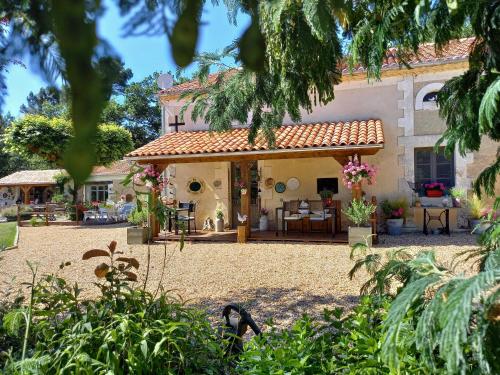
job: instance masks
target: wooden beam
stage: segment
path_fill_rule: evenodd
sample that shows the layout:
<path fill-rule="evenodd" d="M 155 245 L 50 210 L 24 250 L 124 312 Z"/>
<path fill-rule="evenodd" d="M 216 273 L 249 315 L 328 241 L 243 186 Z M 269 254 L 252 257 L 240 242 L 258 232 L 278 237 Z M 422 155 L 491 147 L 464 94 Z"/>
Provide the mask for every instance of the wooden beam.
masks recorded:
<path fill-rule="evenodd" d="M 262 160 L 293 159 L 326 157 L 343 156 L 347 157 L 355 154 L 362 155 L 373 155 L 383 149 L 383 144 L 378 147 L 358 148 L 354 149 L 346 147 L 345 149 L 298 151 L 291 150 L 282 152 L 270 153 L 251 152 L 236 154 L 226 153 L 228 154 L 219 154 L 215 153 L 195 155 L 179 155 L 171 158 L 149 157 L 139 158 L 135 161 L 139 164 L 147 164 L 164 165 L 180 163 L 195 163 L 210 162 L 231 161 L 236 162 Z"/>
<path fill-rule="evenodd" d="M 334 159 L 342 166 L 346 165 L 350 160 L 348 156 L 338 155 L 340 156 L 333 156 Z"/>
<path fill-rule="evenodd" d="M 149 202 L 150 210 L 149 214 L 150 222 L 150 232 L 153 238 L 158 236 L 160 231 L 160 223 L 158 219 L 155 214 L 155 212 L 158 206 L 160 192 L 158 192 L 155 190 L 151 190 L 151 201 Z M 155 164 L 153 165 L 156 170 L 161 173 L 168 167 L 168 164 L 162 163 L 164 164 Z"/>
<path fill-rule="evenodd" d="M 30 203 L 29 198 L 29 194 L 32 187 L 33 186 L 20 186 L 21 190 L 23 191 L 24 197 L 24 204 L 28 205 Z"/>
<path fill-rule="evenodd" d="M 241 194 L 241 207 L 242 215 L 247 215 L 246 229 L 247 233 L 246 234 L 248 239 L 250 234 L 251 218 L 251 211 L 250 207 L 251 201 L 251 184 L 250 163 L 245 160 L 240 162 L 240 171 L 241 179 L 244 183 L 247 189 L 246 194 Z"/>

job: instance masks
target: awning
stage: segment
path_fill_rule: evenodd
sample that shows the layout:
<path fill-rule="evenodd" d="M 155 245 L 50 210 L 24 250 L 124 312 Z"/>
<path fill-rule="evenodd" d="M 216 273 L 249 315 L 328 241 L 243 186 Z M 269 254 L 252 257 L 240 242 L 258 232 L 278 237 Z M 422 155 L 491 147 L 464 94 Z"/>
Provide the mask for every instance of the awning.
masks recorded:
<path fill-rule="evenodd" d="M 360 155 L 372 155 L 384 147 L 384 138 L 382 120 L 372 119 L 343 122 L 328 122 L 311 124 L 289 125 L 280 126 L 275 132 L 276 138 L 275 147 L 269 147 L 268 143 L 264 136 L 260 134 L 252 145 L 248 141 L 249 128 L 235 128 L 227 132 L 187 131 L 168 133 L 128 154 L 125 158 L 143 163 L 182 163 L 210 161 L 260 160 L 267 159 L 298 158 L 352 155 L 356 153 Z"/>

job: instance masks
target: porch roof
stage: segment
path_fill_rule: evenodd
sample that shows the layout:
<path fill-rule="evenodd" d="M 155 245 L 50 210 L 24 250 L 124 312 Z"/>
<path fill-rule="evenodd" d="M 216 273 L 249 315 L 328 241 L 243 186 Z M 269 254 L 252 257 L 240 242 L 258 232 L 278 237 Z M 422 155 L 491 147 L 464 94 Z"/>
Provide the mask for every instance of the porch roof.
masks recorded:
<path fill-rule="evenodd" d="M 4 177 L 0 179 L 0 186 L 47 186 L 56 184 L 55 176 L 63 172 L 63 170 L 59 169 L 53 169 L 51 170 L 31 170 L 19 171 L 12 174 Z"/>
<path fill-rule="evenodd" d="M 143 162 L 159 162 L 163 161 L 167 163 L 228 160 L 282 158 L 289 157 L 309 157 L 358 154 L 374 154 L 384 146 L 383 121 L 376 119 L 342 122 L 330 122 L 295 125 L 284 125 L 275 130 L 276 139 L 275 147 L 270 147 L 265 137 L 261 133 L 257 136 L 253 145 L 248 142 L 249 128 L 235 128 L 229 131 L 220 133 L 207 131 L 201 131 L 168 133 L 140 148 L 128 154 L 126 158 Z"/>

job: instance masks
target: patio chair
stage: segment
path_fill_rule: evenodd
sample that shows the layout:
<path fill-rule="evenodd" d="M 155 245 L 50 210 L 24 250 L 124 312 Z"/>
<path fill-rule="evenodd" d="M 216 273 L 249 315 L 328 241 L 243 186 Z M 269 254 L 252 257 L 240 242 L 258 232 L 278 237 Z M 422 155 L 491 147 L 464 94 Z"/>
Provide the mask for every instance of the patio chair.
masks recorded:
<path fill-rule="evenodd" d="M 304 231 L 303 224 L 303 217 L 298 211 L 300 205 L 300 201 L 291 201 L 289 202 L 284 202 L 284 208 L 282 211 L 283 219 L 282 217 L 283 233 L 284 235 L 288 230 L 288 222 L 301 222 L 301 227 L 300 231 L 302 232 Z"/>
<path fill-rule="evenodd" d="M 88 211 L 84 211 L 83 223 L 85 223 L 89 220 L 96 220 L 98 217 L 98 212 L 93 210 L 86 210 Z"/>
<path fill-rule="evenodd" d="M 99 208 L 98 213 L 98 220 L 101 222 L 108 222 L 109 220 L 110 219 L 108 210 L 104 208 Z"/>
<path fill-rule="evenodd" d="M 320 222 L 322 223 L 322 229 L 315 232 L 328 232 L 328 224 L 327 226 L 328 221 L 332 216 L 328 211 L 328 209 L 324 209 L 322 201 L 311 201 L 311 213 L 309 217 L 309 232 L 314 233 L 313 227 L 313 223 Z"/>
<path fill-rule="evenodd" d="M 178 215 L 177 220 L 180 222 L 187 222 L 188 232 L 189 234 L 191 229 L 190 224 L 192 220 L 194 223 L 194 229 L 195 233 L 197 232 L 196 223 L 196 204 L 191 202 L 180 202 L 178 208 L 181 210 L 186 210 L 188 214 L 184 215 Z"/>
<path fill-rule="evenodd" d="M 122 207 L 118 209 L 117 214 L 118 221 L 126 221 L 131 213 L 135 207 L 134 204 L 130 203 L 127 203 L 122 206 Z"/>

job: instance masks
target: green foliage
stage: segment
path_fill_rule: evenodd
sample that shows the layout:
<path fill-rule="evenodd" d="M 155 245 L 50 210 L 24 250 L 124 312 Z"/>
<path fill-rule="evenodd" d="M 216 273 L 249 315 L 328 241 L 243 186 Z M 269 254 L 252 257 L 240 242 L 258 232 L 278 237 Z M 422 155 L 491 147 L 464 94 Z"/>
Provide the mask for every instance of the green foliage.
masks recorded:
<path fill-rule="evenodd" d="M 95 302 L 81 299 L 79 285 L 70 286 L 64 280 L 53 275 L 47 276 L 32 284 L 32 309 L 30 313 L 18 305 L 0 313 L 2 324 L 0 342 L 8 344 L 10 351 L 0 358 L 0 363 L 4 362 L 6 373 L 73 373 L 77 368 L 79 373 L 166 373 L 170 374 L 187 373 L 222 373 L 227 364 L 224 354 L 224 341 L 220 340 L 204 315 L 198 310 L 186 307 L 165 293 L 158 298 L 135 287 L 133 283 L 136 278 L 131 271 L 139 268 L 139 263 L 133 258 L 122 257 L 112 241 L 107 250 L 89 250 L 82 258 L 86 260 L 103 257 L 109 262 L 98 265 L 95 271 L 102 294 Z M 21 340 L 26 342 L 29 358 L 21 355 Z M 71 263 L 65 262 L 59 268 L 70 267 Z M 27 325 L 32 321 L 36 321 L 29 330 Z M 26 341 L 21 338 L 28 332 Z"/>
<path fill-rule="evenodd" d="M 222 220 L 224 219 L 224 213 L 222 209 L 223 208 L 217 208 L 215 211 L 216 217 L 217 219 Z"/>
<path fill-rule="evenodd" d="M 381 204 L 381 208 L 386 218 L 407 218 L 409 211 L 409 204 L 406 198 L 402 197 L 392 200 L 384 200 Z M 402 214 L 398 216 L 394 215 L 394 211 L 402 210 Z"/>
<path fill-rule="evenodd" d="M 385 338 L 382 350 L 383 359 L 393 370 L 397 371 L 405 360 L 404 354 L 409 348 L 407 342 L 414 342 L 417 350 L 421 352 L 423 363 L 433 372 L 441 362 L 448 373 L 467 373 L 479 368 L 482 374 L 497 373 L 500 369 L 497 364 L 500 353 L 495 340 L 500 332 L 499 314 L 500 296 L 498 289 L 500 282 L 500 266 L 499 231 L 500 222 L 496 221 L 491 229 L 485 235 L 481 244 L 489 247 L 487 252 L 483 252 L 484 261 L 479 273 L 469 277 L 460 274 L 456 275 L 439 267 L 432 256 L 418 257 L 407 264 L 417 276 L 404 287 L 391 305 L 387 318 L 383 324 Z"/>
<path fill-rule="evenodd" d="M 369 294 L 378 295 L 390 295 L 399 290 L 415 277 L 408 263 L 414 257 L 404 249 L 391 250 L 384 253 L 385 255 L 365 244 L 357 243 L 351 249 L 350 259 L 356 261 L 349 273 L 349 278 L 352 280 L 359 271 L 364 268 L 370 277 L 362 286 L 359 293 L 363 295 Z"/>
<path fill-rule="evenodd" d="M 390 300 L 376 297 L 364 297 L 358 306 L 347 316 L 340 320 L 343 310 L 325 311 L 326 324 L 316 323 L 306 316 L 298 320 L 290 330 L 279 331 L 274 329 L 254 338 L 247 344 L 237 363 L 236 372 L 242 374 L 384 374 L 389 372 L 388 367 L 381 361 L 380 352 L 380 343 L 383 337 L 380 323 L 384 320 L 388 309 Z M 418 361 L 418 355 L 414 352 L 406 357 L 403 373 L 417 373 L 423 370 Z"/>
<path fill-rule="evenodd" d="M 73 128 L 68 120 L 56 118 L 50 119 L 46 117 L 38 115 L 26 115 L 12 123 L 5 133 L 4 140 L 9 150 L 24 156 L 28 156 L 35 154 L 58 165 L 63 165 L 63 155 L 67 150 L 70 143 L 74 138 Z M 113 124 L 101 124 L 96 130 L 94 142 L 94 146 L 98 154 L 96 161 L 99 164 L 108 164 L 123 157 L 123 155 L 133 148 L 131 135 L 128 131 Z"/>
<path fill-rule="evenodd" d="M 342 210 L 342 211 L 349 219 L 351 221 L 357 226 L 366 225 L 370 219 L 372 214 L 376 211 L 376 206 L 370 203 L 368 203 L 361 199 L 357 200 L 353 199 L 347 208 Z"/>
<path fill-rule="evenodd" d="M 0 223 L 0 247 L 2 246 L 9 247 L 14 245 L 15 237 L 16 237 L 17 223 L 15 222 L 9 222 L 5 223 Z"/>
<path fill-rule="evenodd" d="M 486 206 L 484 201 L 478 195 L 474 194 L 473 195 L 470 199 L 469 199 L 467 204 L 471 218 L 475 219 L 479 219 L 483 216 L 485 207 Z"/>
<path fill-rule="evenodd" d="M 452 187 L 450 190 L 450 193 L 453 198 L 462 199 L 466 198 L 467 193 L 466 190 L 466 189 L 456 187 Z"/>
<path fill-rule="evenodd" d="M 29 222 L 32 227 L 36 227 L 42 225 L 44 221 L 42 218 L 33 216 L 29 221 Z"/>
<path fill-rule="evenodd" d="M 139 226 L 144 226 L 148 221 L 148 212 L 146 208 L 142 208 L 140 211 L 138 208 L 134 208 L 134 209 L 130 214 L 128 217 L 128 222 L 134 225 Z"/>

